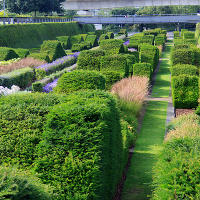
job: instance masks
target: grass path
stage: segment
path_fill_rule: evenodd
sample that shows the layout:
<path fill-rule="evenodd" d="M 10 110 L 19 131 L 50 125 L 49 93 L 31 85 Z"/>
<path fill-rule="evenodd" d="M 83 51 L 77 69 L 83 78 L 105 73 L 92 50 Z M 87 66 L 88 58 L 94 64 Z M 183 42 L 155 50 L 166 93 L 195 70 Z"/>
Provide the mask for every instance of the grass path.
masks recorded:
<path fill-rule="evenodd" d="M 142 200 L 149 199 L 152 189 L 151 182 L 152 184 L 152 168 L 156 162 L 156 158 L 157 154 L 161 147 L 165 133 L 165 129 L 167 113 L 168 102 L 164 100 L 165 101 L 148 101 L 145 115 L 142 123 L 142 127 L 137 139 L 129 170 L 127 176 L 122 195 L 122 200 Z M 167 43 L 166 48 L 162 55 L 162 61 L 160 65 L 160 69 L 157 75 L 154 87 L 153 86 L 152 97 L 162 98 L 163 97 L 169 97 L 170 89 L 170 73 L 169 68 L 170 46 L 171 44 Z"/>

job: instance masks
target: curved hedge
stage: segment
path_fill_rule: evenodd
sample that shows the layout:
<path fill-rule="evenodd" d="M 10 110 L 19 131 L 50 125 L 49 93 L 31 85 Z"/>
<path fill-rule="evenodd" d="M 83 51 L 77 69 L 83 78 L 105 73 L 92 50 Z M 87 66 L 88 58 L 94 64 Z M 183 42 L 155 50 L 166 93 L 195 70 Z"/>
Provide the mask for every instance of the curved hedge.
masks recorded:
<path fill-rule="evenodd" d="M 180 64 L 176 65 L 171 67 L 171 74 L 172 76 L 187 75 L 194 76 L 198 74 L 198 69 L 197 67 L 193 65 L 183 64 L 182 65 Z"/>
<path fill-rule="evenodd" d="M 88 35 L 85 41 L 86 42 L 87 42 L 91 43 L 92 47 L 94 47 L 98 46 L 98 42 L 97 37 L 96 35 Z"/>
<path fill-rule="evenodd" d="M 72 92 L 80 90 L 91 89 L 96 90 L 94 89 L 99 89 L 104 90 L 105 88 L 105 78 L 98 72 L 93 71 L 79 70 L 81 71 L 76 70 L 68 73 L 63 74 L 59 79 L 57 85 L 54 89 L 53 91 L 57 92 L 58 93 L 65 93 L 69 94 Z"/>
<path fill-rule="evenodd" d="M 72 45 L 71 42 L 70 36 L 60 36 L 55 38 L 59 41 L 60 41 L 64 49 L 70 49 Z"/>
<path fill-rule="evenodd" d="M 5 47 L 0 47 L 0 61 L 6 61 L 14 58 L 18 58 L 19 56 L 13 49 Z"/>

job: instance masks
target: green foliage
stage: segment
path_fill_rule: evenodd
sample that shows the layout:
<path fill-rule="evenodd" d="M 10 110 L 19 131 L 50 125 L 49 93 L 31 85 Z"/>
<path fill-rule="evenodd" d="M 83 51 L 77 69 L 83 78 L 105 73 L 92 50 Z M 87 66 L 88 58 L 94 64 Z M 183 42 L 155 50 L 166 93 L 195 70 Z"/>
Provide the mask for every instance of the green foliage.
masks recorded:
<path fill-rule="evenodd" d="M 125 53 L 127 54 L 134 55 L 136 59 L 137 64 L 139 61 L 139 52 L 137 51 L 132 51 L 134 52 L 129 51 Z"/>
<path fill-rule="evenodd" d="M 181 29 L 181 37 L 183 38 L 184 37 L 184 33 L 189 31 L 187 30 L 189 29 Z"/>
<path fill-rule="evenodd" d="M 121 80 L 122 78 L 121 73 L 114 71 L 101 71 L 101 74 L 104 75 L 106 84 L 106 90 L 110 90 L 113 84 Z"/>
<path fill-rule="evenodd" d="M 115 54 L 124 53 L 125 51 L 124 44 L 123 46 L 124 41 L 123 40 L 115 39 L 108 39 L 106 40 L 102 40 L 100 44 L 100 48 L 105 51 L 106 55 L 111 55 Z"/>
<path fill-rule="evenodd" d="M 77 67 L 78 69 L 91 70 L 95 70 L 100 71 L 100 65 L 101 57 L 105 55 L 105 52 L 102 50 L 85 50 L 87 51 L 82 51 L 79 56 L 78 59 L 77 63 Z"/>
<path fill-rule="evenodd" d="M 154 28 L 156 29 L 152 29 L 143 31 L 144 35 L 152 35 L 156 36 L 160 34 L 162 34 L 166 35 L 166 30 L 162 30 L 161 28 Z"/>
<path fill-rule="evenodd" d="M 75 71 L 71 71 L 73 72 L 63 74 L 59 79 L 57 85 L 54 89 L 55 92 L 60 93 L 64 93 L 69 94 L 72 92 L 80 90 L 93 89 L 99 89 L 104 90 L 105 88 L 105 78 L 98 72 L 94 71 L 80 70 L 81 71 L 77 70 Z"/>
<path fill-rule="evenodd" d="M 126 57 L 127 61 L 127 64 L 129 68 L 129 72 L 132 76 L 133 72 L 133 63 L 134 65 L 137 61 L 136 57 L 134 56 L 136 55 L 128 54 L 122 54 Z"/>
<path fill-rule="evenodd" d="M 173 103 L 175 108 L 196 108 L 198 104 L 199 92 L 199 87 L 198 85 L 199 79 L 197 76 L 179 75 L 181 76 L 176 76 L 172 77 L 172 91 Z"/>
<path fill-rule="evenodd" d="M 125 35 L 127 38 L 128 34 L 127 29 L 120 29 L 120 32 L 119 30 L 118 35 Z"/>
<path fill-rule="evenodd" d="M 184 31 L 183 34 L 183 39 L 195 39 L 195 32 L 189 31 Z"/>
<path fill-rule="evenodd" d="M 83 50 L 86 50 L 92 48 L 92 44 L 89 42 L 85 42 L 87 41 L 83 42 L 82 42 L 78 44 L 73 44 L 71 49 L 73 53 L 74 52 L 79 52 Z"/>
<path fill-rule="evenodd" d="M 36 59 L 45 61 L 49 63 L 51 62 L 48 54 L 46 52 L 40 53 L 42 52 L 38 53 L 32 53 L 27 56 L 30 57 L 31 57 Z"/>
<path fill-rule="evenodd" d="M 162 45 L 163 47 L 166 41 L 166 35 L 162 34 L 158 34 L 155 38 L 155 41 L 154 42 L 156 46 L 161 46 Z"/>
<path fill-rule="evenodd" d="M 105 56 L 101 58 L 101 62 L 100 71 L 116 71 L 121 73 L 123 77 L 127 77 L 129 74 L 129 67 L 127 61 L 127 59 L 125 55 L 117 54 L 118 55 Z"/>
<path fill-rule="evenodd" d="M 20 88 L 24 88 L 30 85 L 32 82 L 34 78 L 34 73 L 32 68 L 28 67 L 24 68 L 23 68 L 4 74 L 0 75 L 0 85 L 11 88 L 12 85 L 16 85 L 20 87 Z"/>
<path fill-rule="evenodd" d="M 179 65 L 172 66 L 171 69 L 171 76 L 187 75 L 193 76 L 198 75 L 198 69 L 197 67 L 193 65 L 183 64 L 177 64 Z"/>
<path fill-rule="evenodd" d="M 6 61 L 14 58 L 18 58 L 19 56 L 13 49 L 5 47 L 0 47 L 0 61 Z"/>
<path fill-rule="evenodd" d="M 153 69 L 151 64 L 147 63 L 137 63 L 133 65 L 133 75 L 136 76 L 144 76 L 149 78 L 149 80 L 151 80 L 151 76 L 153 72 Z"/>
<path fill-rule="evenodd" d="M 84 41 L 83 37 L 80 33 L 79 35 L 75 35 L 71 36 L 71 41 L 72 47 L 74 44 L 78 44 Z"/>
<path fill-rule="evenodd" d="M 98 42 L 97 37 L 96 35 L 88 35 L 85 41 L 86 42 L 91 43 L 92 47 L 94 47 L 98 46 Z"/>
<path fill-rule="evenodd" d="M 85 41 L 88 35 L 89 34 L 80 34 L 80 35 L 83 39 L 83 41 Z"/>
<path fill-rule="evenodd" d="M 66 103 L 55 106 L 47 116 L 47 122 L 43 134 L 43 138 L 38 147 L 38 159 L 35 163 L 35 169 L 39 174 L 41 179 L 45 182 L 47 182 L 59 189 L 59 199 L 66 199 L 70 200 L 79 199 L 92 199 L 96 200 L 103 199 L 108 200 L 112 198 L 122 173 L 122 138 L 120 126 L 119 113 L 115 100 L 110 94 L 100 91 L 85 91 L 69 95 L 66 97 Z"/>
<path fill-rule="evenodd" d="M 51 188 L 46 185 L 42 184 L 40 180 L 32 175 L 26 171 L 17 170 L 16 168 L 12 167 L 8 167 L 0 166 L 0 199 L 13 200 L 28 200 L 26 199 L 33 200 L 52 200 L 56 197 L 52 194 L 52 188 Z"/>
<path fill-rule="evenodd" d="M 23 58 L 27 57 L 30 53 L 28 49 L 16 48 L 17 49 L 13 49 L 19 57 L 19 58 Z"/>
<path fill-rule="evenodd" d="M 60 42 L 55 40 L 46 40 L 46 42 L 45 40 L 41 46 L 41 53 L 47 53 L 49 55 L 51 62 L 66 55 L 66 54 Z"/>
<path fill-rule="evenodd" d="M 177 49 L 185 49 L 186 47 L 186 49 L 190 48 L 190 45 L 188 44 L 178 44 L 174 45 L 174 47 L 175 51 Z"/>
<path fill-rule="evenodd" d="M 55 38 L 59 41 L 60 41 L 64 49 L 70 49 L 72 45 L 71 44 L 71 40 L 69 36 L 60 36 Z"/>
<path fill-rule="evenodd" d="M 109 39 L 108 35 L 106 34 L 101 34 L 99 39 L 99 43 L 104 40 Z"/>
<path fill-rule="evenodd" d="M 180 33 L 181 32 L 177 31 L 172 32 L 174 33 L 174 39 L 180 38 Z"/>
<path fill-rule="evenodd" d="M 1 26 L 0 29 L 0 37 L 1 39 L 0 46 L 6 46 L 16 48 L 28 48 L 39 47 L 45 39 L 46 40 L 55 40 L 57 36 L 62 36 L 67 35 L 69 36 L 79 34 L 83 32 L 89 31 L 93 30 L 91 25 L 80 25 L 76 22 L 68 22 L 66 23 L 49 23 L 27 24 L 17 24 L 5 26 Z"/>
<path fill-rule="evenodd" d="M 32 90 L 35 92 L 42 92 L 43 90 L 43 86 L 44 86 L 41 82 L 37 81 L 37 82 L 32 83 Z"/>
<path fill-rule="evenodd" d="M 112 32 L 107 32 L 107 34 L 109 38 L 110 39 L 114 39 L 114 33 Z"/>
<path fill-rule="evenodd" d="M 96 34 L 97 38 L 100 38 L 101 35 L 104 34 L 104 30 L 95 30 L 95 36 Z"/>

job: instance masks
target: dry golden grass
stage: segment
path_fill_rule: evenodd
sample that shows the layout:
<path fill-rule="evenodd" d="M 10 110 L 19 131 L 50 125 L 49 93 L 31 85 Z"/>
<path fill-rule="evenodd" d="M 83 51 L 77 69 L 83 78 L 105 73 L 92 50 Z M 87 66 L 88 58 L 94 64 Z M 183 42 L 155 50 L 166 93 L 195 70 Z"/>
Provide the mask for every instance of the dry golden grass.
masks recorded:
<path fill-rule="evenodd" d="M 131 77 L 122 79 L 122 80 L 116 83 L 112 86 L 111 92 L 114 94 L 118 95 L 119 98 L 125 100 L 125 101 L 134 102 L 141 104 L 144 102 L 145 98 L 148 94 L 149 79 L 145 77 L 133 76 Z"/>
<path fill-rule="evenodd" d="M 26 58 L 25 58 L 13 63 L 6 65 L 0 65 L 0 74 L 2 74 L 10 72 L 14 70 L 23 68 L 28 67 L 32 67 L 41 65 L 46 63 L 45 61 L 41 61 L 30 57 Z"/>

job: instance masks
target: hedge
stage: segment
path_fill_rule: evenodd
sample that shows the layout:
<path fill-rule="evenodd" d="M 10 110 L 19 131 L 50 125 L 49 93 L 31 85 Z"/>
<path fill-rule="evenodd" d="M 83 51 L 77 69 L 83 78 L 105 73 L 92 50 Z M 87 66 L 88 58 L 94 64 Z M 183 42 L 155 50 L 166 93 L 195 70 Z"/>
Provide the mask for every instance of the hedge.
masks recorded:
<path fill-rule="evenodd" d="M 13 167 L 8 167 L 0 166 L 0 178 L 1 186 L 0 195 L 0 199 L 19 199 L 23 200 L 27 199 L 32 200 L 51 200 L 55 199 L 56 196 L 53 195 L 53 188 L 51 188 L 46 185 L 42 184 L 40 180 L 26 171 L 19 170 Z"/>
<path fill-rule="evenodd" d="M 32 53 L 27 56 L 30 57 L 40 60 L 43 60 L 49 63 L 51 62 L 48 54 L 46 53 Z"/>
<path fill-rule="evenodd" d="M 92 47 L 94 47 L 98 46 L 98 42 L 97 37 L 96 35 L 88 35 L 85 41 L 86 42 L 91 43 Z"/>
<path fill-rule="evenodd" d="M 55 40 L 47 40 L 46 42 L 45 40 L 41 46 L 41 53 L 47 53 L 49 55 L 51 62 L 66 55 L 66 54 L 60 42 Z"/>
<path fill-rule="evenodd" d="M 98 91 L 85 91 L 83 92 L 70 95 L 66 98 L 66 103 L 55 106 L 48 115 L 46 124 L 43 135 L 43 140 L 38 147 L 38 153 L 39 157 L 35 164 L 36 173 L 38 172 L 42 180 L 49 183 L 59 189 L 60 194 L 59 196 L 61 200 L 68 199 L 68 200 L 81 199 L 81 200 L 92 199 L 96 200 L 103 199 L 107 200 L 112 199 L 115 190 L 122 173 L 122 138 L 120 126 L 119 113 L 115 101 L 111 95 L 107 93 Z"/>
<path fill-rule="evenodd" d="M 88 34 L 80 34 L 80 35 L 83 39 L 84 42 L 87 38 Z"/>
<path fill-rule="evenodd" d="M 144 35 L 152 35 L 157 36 L 159 34 L 165 34 L 166 36 L 166 30 L 162 30 L 161 28 L 155 28 L 157 29 L 152 29 L 143 31 Z"/>
<path fill-rule="evenodd" d="M 188 32 L 188 29 L 181 29 L 181 37 L 183 38 L 185 32 Z"/>
<path fill-rule="evenodd" d="M 187 31 L 183 32 L 183 37 L 184 41 L 186 39 L 195 39 L 195 32 L 190 31 Z"/>
<path fill-rule="evenodd" d="M 174 45 L 173 49 L 176 49 L 174 50 L 179 49 L 185 49 L 186 47 L 186 49 L 190 48 L 190 45 L 188 44 L 178 44 Z"/>
<path fill-rule="evenodd" d="M 180 64 L 176 65 L 171 67 L 171 76 L 187 75 L 193 76 L 198 75 L 198 69 L 197 67 L 193 65 L 183 64 L 182 65 Z"/>
<path fill-rule="evenodd" d="M 59 41 L 60 41 L 64 49 L 70 49 L 72 45 L 71 42 L 71 40 L 69 36 L 60 36 L 55 38 Z"/>
<path fill-rule="evenodd" d="M 139 61 L 139 52 L 137 51 L 132 51 L 134 52 L 129 51 L 125 53 L 127 54 L 134 55 L 136 59 L 137 64 Z"/>
<path fill-rule="evenodd" d="M 162 34 L 160 34 L 155 37 L 155 41 L 154 42 L 156 46 L 161 46 L 162 45 L 163 47 L 166 41 L 166 36 Z"/>
<path fill-rule="evenodd" d="M 80 33 L 79 35 L 75 35 L 71 36 L 71 41 L 72 47 L 74 44 L 78 44 L 84 41 L 83 37 Z"/>
<path fill-rule="evenodd" d="M 105 31 L 103 30 L 95 30 L 95 36 L 96 34 L 97 38 L 100 38 L 101 35 L 104 34 Z"/>
<path fill-rule="evenodd" d="M 27 57 L 30 53 L 28 49 L 16 48 L 14 49 L 13 49 L 19 57 L 19 58 L 23 58 Z"/>
<path fill-rule="evenodd" d="M 101 58 L 100 72 L 101 71 L 115 71 L 120 72 L 123 77 L 128 77 L 129 73 L 129 67 L 128 65 L 126 56 L 118 54 L 117 55 L 105 56 Z"/>
<path fill-rule="evenodd" d="M 125 35 L 127 38 L 128 34 L 127 29 L 120 29 L 119 33 L 117 34 L 120 35 Z"/>
<path fill-rule="evenodd" d="M 151 64 L 149 63 L 137 63 L 133 65 L 133 75 L 136 76 L 144 76 L 149 78 L 150 81 L 151 79 L 151 77 L 153 72 L 153 68 Z"/>
<path fill-rule="evenodd" d="M 78 44 L 73 44 L 71 49 L 73 53 L 74 52 L 79 52 L 83 50 L 86 50 L 92 48 L 92 44 L 89 42 L 85 42 L 87 41 L 83 42 L 82 42 Z"/>
<path fill-rule="evenodd" d="M 57 85 L 54 89 L 53 91 L 54 91 L 57 93 L 64 93 L 69 94 L 72 92 L 80 90 L 93 89 L 99 89 L 104 90 L 105 88 L 105 79 L 99 72 L 82 70 L 74 70 L 76 71 L 71 71 L 73 72 L 63 74 L 59 79 Z"/>
<path fill-rule="evenodd" d="M 20 88 L 24 88 L 30 85 L 32 82 L 34 78 L 34 73 L 32 68 L 28 67 L 24 68 L 23 68 L 4 74 L 0 75 L 0 85 L 2 86 L 11 88 L 13 86 L 11 85 L 16 85 L 20 87 Z"/>
<path fill-rule="evenodd" d="M 76 22 L 68 22 L 66 23 L 49 23 L 27 24 L 17 24 L 5 26 L 1 26 L 0 29 L 0 36 L 1 40 L 0 42 L 0 46 L 4 46 L 16 48 L 36 48 L 40 46 L 44 40 L 55 40 L 57 36 L 62 36 L 66 35 L 69 36 L 78 34 L 83 33 L 94 30 L 94 27 L 92 25 L 88 25 L 84 24 L 84 25 L 79 24 Z"/>
<path fill-rule="evenodd" d="M 77 65 L 77 69 L 91 70 L 95 70 L 100 71 L 100 67 L 101 57 L 105 55 L 105 52 L 103 50 L 99 50 L 100 49 L 96 50 L 90 50 L 82 51 L 79 56 L 78 58 Z"/>
<path fill-rule="evenodd" d="M 107 34 L 109 38 L 110 39 L 114 39 L 114 33 L 112 32 L 107 32 Z"/>
<path fill-rule="evenodd" d="M 46 123 L 46 116 L 51 108 L 58 103 L 63 102 L 61 95 L 38 93 L 26 93 L 24 94 L 18 94 L 6 96 L 0 98 L 0 128 L 0 141 L 1 139 L 0 148 L 0 163 L 9 163 L 15 165 L 20 164 L 18 165 L 22 168 L 30 167 L 33 163 L 36 157 L 36 153 L 37 151 L 36 146 L 41 140 L 41 136 L 43 131 L 43 127 Z"/>
<path fill-rule="evenodd" d="M 108 39 L 106 40 L 102 40 L 100 44 L 100 48 L 105 51 L 106 55 L 112 55 L 122 53 L 126 52 L 125 51 L 125 49 L 123 44 L 124 42 L 123 40 L 115 39 Z"/>
<path fill-rule="evenodd" d="M 198 84 L 199 80 L 198 76 L 193 76 L 183 75 L 179 75 L 181 76 L 176 76 L 172 77 L 172 91 L 173 103 L 175 108 L 196 108 L 198 105 L 199 92 L 199 88 Z"/>
<path fill-rule="evenodd" d="M 127 61 L 127 64 L 129 68 L 129 72 L 132 76 L 133 72 L 133 64 L 137 63 L 137 59 L 136 59 L 135 55 L 129 54 L 122 54 L 126 57 Z"/>
<path fill-rule="evenodd" d="M 6 61 L 14 58 L 18 58 L 19 56 L 13 49 L 5 47 L 0 47 L 0 61 Z"/>
<path fill-rule="evenodd" d="M 180 38 L 180 33 L 181 32 L 177 31 L 172 32 L 174 33 L 174 39 Z"/>
<path fill-rule="evenodd" d="M 104 40 L 109 39 L 108 35 L 106 34 L 101 34 L 99 39 L 99 43 Z"/>
<path fill-rule="evenodd" d="M 122 79 L 121 73 L 120 72 L 112 71 L 101 71 L 101 74 L 105 77 L 106 89 L 106 90 L 110 90 L 113 84 L 114 84 Z"/>

